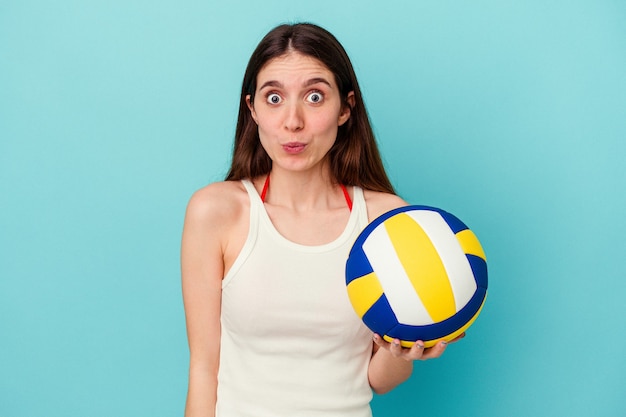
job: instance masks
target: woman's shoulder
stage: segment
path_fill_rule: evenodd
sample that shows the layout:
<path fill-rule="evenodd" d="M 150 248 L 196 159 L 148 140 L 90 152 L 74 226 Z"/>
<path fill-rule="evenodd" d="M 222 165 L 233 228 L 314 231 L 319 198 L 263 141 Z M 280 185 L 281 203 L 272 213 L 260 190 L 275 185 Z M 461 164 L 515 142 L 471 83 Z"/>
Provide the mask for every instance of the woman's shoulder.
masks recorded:
<path fill-rule="evenodd" d="M 364 190 L 363 192 L 367 207 L 368 214 L 368 218 L 372 220 L 385 213 L 396 208 L 406 206 L 409 204 L 396 194 L 369 190 Z"/>
<path fill-rule="evenodd" d="M 193 193 L 189 201 L 187 208 L 187 215 L 199 221 L 203 222 L 208 221 L 220 223 L 226 222 L 237 218 L 247 206 L 249 202 L 246 189 L 240 181 L 222 181 L 209 184 Z"/>

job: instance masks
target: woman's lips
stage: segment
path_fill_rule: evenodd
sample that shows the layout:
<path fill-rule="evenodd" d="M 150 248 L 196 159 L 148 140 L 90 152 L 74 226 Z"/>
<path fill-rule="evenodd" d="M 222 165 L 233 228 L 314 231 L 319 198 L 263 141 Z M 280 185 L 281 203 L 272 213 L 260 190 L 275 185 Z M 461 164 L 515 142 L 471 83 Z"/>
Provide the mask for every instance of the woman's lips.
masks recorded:
<path fill-rule="evenodd" d="M 306 145 L 306 144 L 299 142 L 290 142 L 288 143 L 282 145 L 282 146 L 285 152 L 289 154 L 296 154 L 300 153 L 305 149 Z"/>

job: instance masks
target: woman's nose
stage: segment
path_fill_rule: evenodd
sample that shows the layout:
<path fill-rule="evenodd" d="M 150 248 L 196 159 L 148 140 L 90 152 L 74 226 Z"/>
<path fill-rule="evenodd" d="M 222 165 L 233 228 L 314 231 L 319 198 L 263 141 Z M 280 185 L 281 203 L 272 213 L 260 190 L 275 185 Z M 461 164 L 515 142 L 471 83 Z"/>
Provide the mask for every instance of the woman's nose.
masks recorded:
<path fill-rule="evenodd" d="M 296 131 L 301 130 L 304 126 L 304 119 L 303 110 L 299 103 L 293 103 L 286 107 L 286 112 L 285 116 L 284 125 L 285 129 L 292 131 Z"/>

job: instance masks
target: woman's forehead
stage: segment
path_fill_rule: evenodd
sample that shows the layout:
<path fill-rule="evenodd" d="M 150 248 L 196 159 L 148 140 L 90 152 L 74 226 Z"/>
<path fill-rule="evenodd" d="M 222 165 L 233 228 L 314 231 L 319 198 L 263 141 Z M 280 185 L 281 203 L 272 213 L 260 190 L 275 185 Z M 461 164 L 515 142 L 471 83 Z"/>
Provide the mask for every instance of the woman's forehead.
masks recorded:
<path fill-rule="evenodd" d="M 260 86 L 269 81 L 275 81 L 279 82 L 291 80 L 292 81 L 300 81 L 305 82 L 313 78 L 321 78 L 326 79 L 328 83 L 334 83 L 334 75 L 326 65 L 316 58 L 297 52 L 293 51 L 270 60 L 262 67 L 257 76 L 257 85 Z"/>

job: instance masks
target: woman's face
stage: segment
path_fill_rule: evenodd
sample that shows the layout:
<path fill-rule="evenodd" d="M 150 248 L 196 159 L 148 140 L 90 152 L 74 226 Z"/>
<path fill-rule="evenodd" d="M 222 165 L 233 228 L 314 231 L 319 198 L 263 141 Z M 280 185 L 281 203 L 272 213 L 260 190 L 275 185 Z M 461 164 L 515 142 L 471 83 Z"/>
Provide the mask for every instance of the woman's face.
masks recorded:
<path fill-rule="evenodd" d="M 305 171 L 321 167 L 326 156 L 336 140 L 338 128 L 350 118 L 350 108 L 343 104 L 333 73 L 317 59 L 295 52 L 291 52 L 271 60 L 258 73 L 254 103 L 247 96 L 247 102 L 253 118 L 257 124 L 261 143 L 273 162 L 273 167 L 294 171 Z M 353 101 L 353 94 L 349 93 L 348 102 Z"/>

